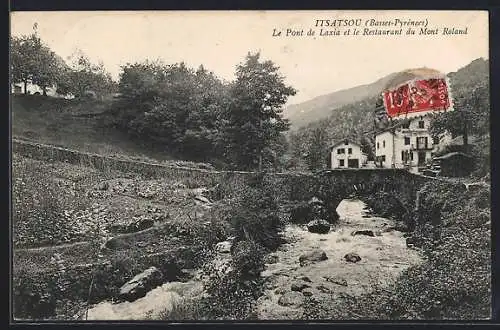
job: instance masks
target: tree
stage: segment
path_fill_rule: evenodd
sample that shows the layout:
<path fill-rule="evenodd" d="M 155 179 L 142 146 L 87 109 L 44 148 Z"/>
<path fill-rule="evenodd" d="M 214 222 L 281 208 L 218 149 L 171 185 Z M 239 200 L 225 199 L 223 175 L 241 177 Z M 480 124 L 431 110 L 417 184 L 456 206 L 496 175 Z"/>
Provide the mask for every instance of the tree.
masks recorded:
<path fill-rule="evenodd" d="M 60 62 L 59 62 L 56 54 L 47 46 L 42 42 L 37 33 L 35 24 L 34 31 L 31 35 L 26 35 L 18 37 L 11 37 L 11 78 L 14 83 L 23 82 L 25 94 L 27 94 L 27 87 L 28 83 L 36 84 L 42 88 L 45 96 L 46 94 L 46 88 L 55 84 L 57 80 Z"/>
<path fill-rule="evenodd" d="M 306 158 L 307 165 L 309 170 L 316 170 L 320 169 L 325 168 L 327 164 L 326 160 L 328 156 L 329 139 L 326 131 L 326 127 L 323 125 L 313 129 L 310 136 L 308 146 L 308 150 Z"/>
<path fill-rule="evenodd" d="M 433 136 L 438 136 L 446 131 L 450 132 L 454 136 L 463 136 L 464 146 L 468 146 L 468 136 L 471 134 L 483 135 L 489 133 L 489 87 L 485 81 L 477 85 L 470 90 L 461 91 L 455 100 L 454 105 L 454 111 L 438 114 L 434 116 L 431 122 L 431 132 Z"/>
<path fill-rule="evenodd" d="M 226 106 L 228 97 L 227 86 L 212 73 L 206 70 L 201 66 L 196 71 L 186 67 L 184 63 L 169 65 L 159 62 L 147 62 L 131 64 L 123 66 L 119 84 L 119 90 L 123 98 L 114 105 L 118 125 L 140 138 L 160 143 L 167 148 L 180 153 L 189 158 L 199 160 L 206 160 L 220 154 L 220 120 L 222 109 Z"/>
<path fill-rule="evenodd" d="M 110 74 L 105 69 L 103 63 L 93 64 L 87 56 L 80 50 L 76 50 L 69 59 L 70 65 L 60 69 L 58 83 L 58 92 L 65 94 L 73 94 L 77 96 L 82 96 L 89 92 L 94 92 L 98 96 L 103 96 L 107 94 L 111 94 L 116 88 L 115 84 L 112 79 Z"/>
<path fill-rule="evenodd" d="M 371 140 L 365 136 L 362 136 L 360 140 L 361 147 L 361 151 L 367 155 L 367 160 L 371 160 L 370 161 L 375 159 L 375 156 L 373 144 Z"/>
<path fill-rule="evenodd" d="M 260 53 L 248 54 L 243 62 L 236 67 L 236 81 L 232 84 L 230 93 L 231 103 L 228 110 L 224 115 L 225 125 L 224 130 L 225 154 L 232 166 L 244 169 L 262 169 L 263 165 L 268 159 L 263 158 L 269 156 L 270 152 L 265 152 L 266 148 L 272 148 L 273 143 L 280 139 L 280 135 L 290 127 L 288 121 L 282 117 L 283 107 L 289 96 L 295 95 L 296 90 L 284 83 L 284 78 L 279 72 L 279 68 L 270 60 L 260 62 Z"/>

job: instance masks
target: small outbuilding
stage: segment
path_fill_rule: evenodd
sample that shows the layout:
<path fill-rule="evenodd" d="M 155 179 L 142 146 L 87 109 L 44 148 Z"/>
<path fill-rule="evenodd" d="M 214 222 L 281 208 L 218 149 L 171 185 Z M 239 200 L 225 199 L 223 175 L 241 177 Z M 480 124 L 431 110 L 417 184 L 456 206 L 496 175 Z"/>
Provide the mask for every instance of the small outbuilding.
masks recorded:
<path fill-rule="evenodd" d="M 440 170 L 439 176 L 456 177 L 461 177 L 468 176 L 474 169 L 474 158 L 471 156 L 461 152 L 453 152 L 445 154 L 439 157 L 435 157 L 434 161 L 438 162 Z"/>

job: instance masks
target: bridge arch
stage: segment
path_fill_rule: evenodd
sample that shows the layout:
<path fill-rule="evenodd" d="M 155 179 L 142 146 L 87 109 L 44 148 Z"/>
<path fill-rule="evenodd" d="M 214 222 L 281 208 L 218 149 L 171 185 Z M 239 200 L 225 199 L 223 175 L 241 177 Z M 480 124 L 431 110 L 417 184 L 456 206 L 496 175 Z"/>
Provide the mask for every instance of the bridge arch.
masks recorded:
<path fill-rule="evenodd" d="M 377 198 L 390 198 L 398 205 L 397 209 L 405 211 L 394 215 L 400 217 L 410 217 L 405 219 L 407 223 L 411 223 L 415 210 L 418 192 L 427 181 L 434 179 L 411 173 L 403 169 L 335 169 L 322 171 L 314 174 L 295 175 L 287 178 L 284 189 L 287 199 L 291 201 L 307 201 L 315 197 L 323 201 L 329 216 L 327 220 L 333 223 L 337 221 L 339 217 L 336 210 L 341 201 L 354 195 L 362 200 L 372 202 Z"/>

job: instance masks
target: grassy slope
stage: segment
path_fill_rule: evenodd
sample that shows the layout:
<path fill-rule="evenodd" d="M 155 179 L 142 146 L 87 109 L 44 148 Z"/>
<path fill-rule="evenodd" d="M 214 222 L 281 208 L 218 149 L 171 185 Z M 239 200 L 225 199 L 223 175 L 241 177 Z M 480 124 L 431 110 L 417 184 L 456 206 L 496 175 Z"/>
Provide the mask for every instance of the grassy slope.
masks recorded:
<path fill-rule="evenodd" d="M 41 96 L 26 95 L 17 95 L 12 97 L 12 134 L 13 138 L 54 145 L 67 148 L 110 156 L 128 157 L 148 161 L 162 161 L 169 160 L 173 158 L 168 152 L 155 150 L 149 145 L 144 145 L 131 141 L 125 134 L 105 125 L 106 115 L 99 115 L 107 110 L 111 101 L 83 100 L 67 100 Z"/>
<path fill-rule="evenodd" d="M 25 216 L 14 215 L 13 220 L 15 243 L 21 246 L 14 247 L 13 256 L 14 299 L 18 310 L 26 312 L 33 310 L 27 296 L 50 292 L 51 297 L 58 297 L 51 285 L 51 280 L 67 278 L 58 274 L 58 269 L 50 261 L 57 253 L 66 265 L 71 289 L 67 294 L 61 293 L 61 298 L 70 299 L 66 304 L 71 306 L 84 298 L 93 269 L 84 266 L 95 263 L 110 262 L 112 267 L 96 279 L 96 299 L 101 299 L 116 292 L 117 288 L 133 276 L 153 264 L 168 267 L 170 261 L 161 256 L 157 262 L 154 255 L 170 255 L 182 265 L 189 261 L 184 267 L 196 267 L 196 258 L 185 258 L 186 254 L 194 253 L 203 258 L 198 252 L 205 246 L 210 246 L 222 238 L 212 234 L 218 227 L 207 214 L 207 210 L 195 202 L 193 190 L 185 186 L 182 181 L 146 180 L 136 175 L 114 171 L 100 172 L 92 168 L 58 162 L 42 162 L 13 154 L 14 211 L 21 210 Z M 97 232 L 96 224 L 102 228 L 109 224 L 126 223 L 138 218 L 154 219 L 156 228 L 117 241 L 114 247 L 101 250 L 101 257 L 96 257 L 97 250 L 90 241 L 98 236 L 114 236 L 119 234 L 108 230 L 108 234 Z M 74 211 L 79 207 L 83 207 L 85 216 L 74 219 L 61 218 L 60 212 Z M 52 239 L 54 244 L 84 242 L 73 246 L 33 249 L 27 250 L 22 248 L 48 244 Z M 57 213 L 44 213 L 44 206 L 57 209 Z M 101 188 L 103 182 L 107 182 L 106 189 Z M 32 209 L 40 212 L 28 213 Z M 114 270 L 112 276 L 105 275 Z M 38 305 L 39 301 L 35 300 L 34 305 Z"/>

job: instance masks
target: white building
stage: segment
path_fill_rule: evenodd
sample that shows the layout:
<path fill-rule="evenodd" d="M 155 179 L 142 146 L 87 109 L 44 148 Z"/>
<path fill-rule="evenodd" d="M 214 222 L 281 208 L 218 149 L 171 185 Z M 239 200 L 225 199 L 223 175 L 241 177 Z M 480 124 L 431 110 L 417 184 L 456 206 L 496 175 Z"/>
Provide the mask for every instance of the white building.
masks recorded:
<path fill-rule="evenodd" d="M 57 93 L 57 88 L 54 86 L 50 86 L 46 88 L 46 92 L 47 96 L 70 99 L 75 97 L 72 95 L 62 95 Z M 26 85 L 27 93 L 28 94 L 38 94 L 42 95 L 43 93 L 43 89 L 37 85 L 35 84 L 29 83 Z M 11 93 L 14 94 L 25 94 L 24 85 L 25 87 L 24 83 L 17 83 L 11 85 Z"/>
<path fill-rule="evenodd" d="M 433 149 L 439 144 L 439 140 L 434 140 L 429 132 L 430 120 L 429 116 L 421 116 L 409 119 L 403 123 L 378 133 L 375 138 L 375 153 L 377 165 L 386 168 L 406 168 L 412 172 L 416 172 L 425 167 L 427 163 L 431 161 Z M 442 139 L 446 140 L 449 134 L 446 134 Z"/>
<path fill-rule="evenodd" d="M 357 143 L 351 141 L 346 139 L 335 144 L 331 148 L 331 168 L 359 168 L 366 164 L 367 160 L 367 155 L 361 151 L 361 146 Z"/>

